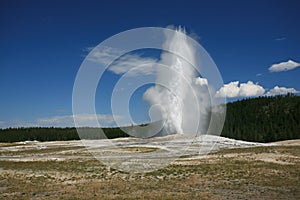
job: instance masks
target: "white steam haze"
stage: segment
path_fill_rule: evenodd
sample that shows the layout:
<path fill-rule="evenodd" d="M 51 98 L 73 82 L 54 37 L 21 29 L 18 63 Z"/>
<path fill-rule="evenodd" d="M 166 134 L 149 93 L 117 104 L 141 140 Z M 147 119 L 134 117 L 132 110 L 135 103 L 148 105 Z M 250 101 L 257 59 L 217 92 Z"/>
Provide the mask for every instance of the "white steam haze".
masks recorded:
<path fill-rule="evenodd" d="M 185 32 L 182 28 L 178 28 L 173 34 L 166 34 L 166 39 L 162 47 L 168 51 L 162 52 L 160 61 L 156 64 L 156 81 L 155 86 L 151 87 L 144 93 L 143 97 L 151 106 L 155 106 L 159 105 L 160 110 L 164 123 L 163 134 L 186 133 L 190 133 L 194 134 L 201 128 L 200 115 L 201 117 L 205 116 L 206 107 L 209 105 L 209 99 L 203 96 L 208 95 L 207 84 L 207 79 L 198 77 L 195 68 L 198 64 L 196 60 L 196 50 L 192 44 L 188 41 Z"/>

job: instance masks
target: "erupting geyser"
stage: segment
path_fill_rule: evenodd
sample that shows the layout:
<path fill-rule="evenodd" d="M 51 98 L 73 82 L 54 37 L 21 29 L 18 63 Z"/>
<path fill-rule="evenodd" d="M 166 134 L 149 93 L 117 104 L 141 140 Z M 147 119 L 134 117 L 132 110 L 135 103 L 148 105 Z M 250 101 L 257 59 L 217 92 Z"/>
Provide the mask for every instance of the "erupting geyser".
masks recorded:
<path fill-rule="evenodd" d="M 210 134 L 220 135 L 225 119 L 225 100 L 215 96 L 217 90 L 224 85 L 217 67 L 210 56 L 200 44 L 187 35 L 182 27 L 175 30 L 169 28 L 145 27 L 126 31 L 113 36 L 102 42 L 92 50 L 82 64 L 77 74 L 73 89 L 73 116 L 80 116 L 87 113 L 92 113 L 88 123 L 95 127 L 100 127 L 102 121 L 107 119 L 100 120 L 102 115 L 96 114 L 95 97 L 95 91 L 103 89 L 105 95 L 101 96 L 101 102 L 106 103 L 105 96 L 108 88 L 113 87 L 111 96 L 108 95 L 111 105 L 113 120 L 122 131 L 135 138 L 108 140 L 86 140 L 88 132 L 82 126 L 86 122 L 79 117 L 73 117 L 79 135 L 83 143 L 97 159 L 111 167 L 120 170 L 130 172 L 149 172 L 166 166 L 181 156 L 193 155 L 198 152 L 203 156 L 212 149 L 216 141 L 206 136 Z M 149 84 L 154 85 L 146 90 L 143 94 L 143 99 L 150 104 L 149 112 L 150 122 L 144 126 L 123 126 L 134 122 L 129 109 L 132 96 L 136 93 L 140 98 L 139 88 L 145 89 Z M 161 50 L 160 59 L 147 58 L 134 54 L 135 50 L 152 49 Z M 126 147 L 153 148 L 153 145 L 157 145 L 157 150 L 142 153 L 129 151 Z M 106 76 L 113 72 L 120 77 L 116 82 L 109 82 Z M 97 138 L 107 138 L 101 127 L 97 131 Z M 144 120 L 144 112 L 140 113 L 132 112 Z M 141 107 L 137 106 L 135 108 L 139 112 Z M 165 135 L 167 137 L 151 138 Z M 169 134 L 178 134 L 173 136 Z M 108 69 L 109 73 L 105 73 Z"/>
<path fill-rule="evenodd" d="M 165 135 L 177 133 L 181 134 L 184 133 L 189 133 L 191 126 L 193 131 L 198 130 L 193 127 L 199 126 L 200 107 L 205 107 L 204 103 L 199 96 L 204 95 L 199 93 L 199 85 L 196 78 L 197 73 L 196 68 L 197 64 L 195 59 L 196 53 L 195 47 L 191 44 L 187 38 L 188 37 L 185 33 L 184 29 L 180 28 L 171 33 L 167 31 L 166 35 L 166 39 L 162 47 L 167 50 L 162 53 L 160 62 L 156 66 L 156 84 L 144 93 L 144 99 L 149 102 L 151 106 L 159 105 L 164 123 L 163 134 Z"/>

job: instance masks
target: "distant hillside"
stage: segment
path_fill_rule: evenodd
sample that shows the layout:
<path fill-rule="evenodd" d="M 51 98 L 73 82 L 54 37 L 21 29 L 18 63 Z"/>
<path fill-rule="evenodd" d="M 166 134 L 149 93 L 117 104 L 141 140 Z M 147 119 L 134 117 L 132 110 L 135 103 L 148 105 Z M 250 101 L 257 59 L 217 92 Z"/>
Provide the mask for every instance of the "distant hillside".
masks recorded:
<path fill-rule="evenodd" d="M 249 141 L 268 142 L 291 139 L 300 139 L 300 96 L 289 95 L 285 96 L 265 97 L 260 97 L 251 99 L 247 99 L 227 104 L 227 113 L 223 131 L 221 135 L 225 137 Z"/>
<path fill-rule="evenodd" d="M 247 141 L 268 142 L 291 139 L 300 139 L 300 122 L 299 118 L 300 114 L 300 96 L 286 95 L 288 96 L 264 97 L 260 97 L 251 99 L 247 99 L 227 104 L 227 114 L 223 130 L 221 136 Z M 13 142 L 31 140 L 45 141 L 66 140 L 76 140 L 80 139 L 75 128 L 18 128 L 0 129 L 0 142 Z M 128 135 L 119 128 L 105 128 L 104 131 L 106 135 L 109 139 L 121 137 L 128 137 Z M 100 139 L 99 132 L 99 128 L 81 128 L 85 131 L 86 139 Z M 135 127 L 127 127 L 131 129 Z"/>

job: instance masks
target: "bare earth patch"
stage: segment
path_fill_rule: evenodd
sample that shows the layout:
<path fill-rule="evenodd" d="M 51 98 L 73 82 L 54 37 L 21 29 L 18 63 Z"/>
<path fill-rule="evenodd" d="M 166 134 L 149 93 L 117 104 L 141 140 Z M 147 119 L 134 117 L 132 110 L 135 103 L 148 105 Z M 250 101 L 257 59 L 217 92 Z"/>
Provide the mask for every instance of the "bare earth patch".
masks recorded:
<path fill-rule="evenodd" d="M 123 150 L 131 152 L 145 153 L 149 152 L 153 152 L 159 150 L 158 148 L 145 147 L 141 147 L 137 146 L 138 147 L 132 146 L 130 147 L 126 147 L 122 148 Z"/>

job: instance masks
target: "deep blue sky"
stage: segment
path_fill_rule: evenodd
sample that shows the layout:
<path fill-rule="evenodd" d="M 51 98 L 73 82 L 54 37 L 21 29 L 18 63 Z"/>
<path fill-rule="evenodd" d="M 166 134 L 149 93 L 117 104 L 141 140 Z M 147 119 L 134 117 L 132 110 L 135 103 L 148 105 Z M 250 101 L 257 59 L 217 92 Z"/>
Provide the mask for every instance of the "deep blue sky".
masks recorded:
<path fill-rule="evenodd" d="M 270 89 L 277 85 L 300 90 L 299 82 L 300 68 L 285 72 L 271 73 L 267 70 L 272 64 L 279 63 L 291 59 L 300 63 L 300 5 L 299 1 L 209 1 L 205 2 L 197 1 L 58 1 L 20 1 L 2 0 L 0 6 L 0 127 L 34 125 L 38 119 L 72 114 L 72 90 L 75 77 L 82 61 L 87 53 L 84 49 L 94 46 L 113 35 L 126 30 L 139 27 L 154 26 L 165 27 L 169 25 L 183 25 L 189 33 L 196 33 L 199 37 L 199 41 L 209 53 L 216 63 L 223 77 L 224 83 L 235 81 L 245 82 L 250 81 L 257 82 L 266 89 Z M 256 76 L 259 72 L 263 76 Z"/>

